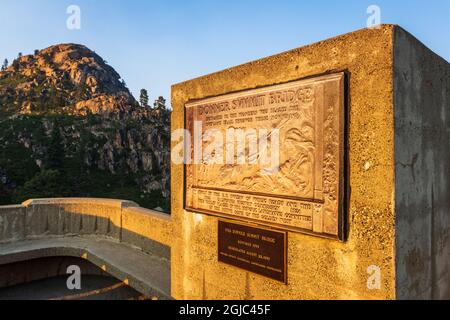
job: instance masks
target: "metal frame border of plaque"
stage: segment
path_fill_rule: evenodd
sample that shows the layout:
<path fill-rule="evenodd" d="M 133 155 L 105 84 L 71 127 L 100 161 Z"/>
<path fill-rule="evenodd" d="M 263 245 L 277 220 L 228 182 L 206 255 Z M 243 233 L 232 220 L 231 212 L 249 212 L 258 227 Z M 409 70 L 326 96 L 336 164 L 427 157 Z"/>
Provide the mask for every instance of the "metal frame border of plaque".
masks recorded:
<path fill-rule="evenodd" d="M 188 116 L 188 110 L 200 106 L 241 97 L 274 92 L 295 87 L 306 87 L 318 84 L 321 91 L 315 94 L 315 98 L 319 99 L 323 106 L 322 110 L 316 110 L 323 119 L 323 123 L 316 122 L 322 135 L 318 140 L 327 139 L 328 144 L 318 145 L 323 150 L 328 148 L 338 140 L 338 146 L 333 148 L 338 153 L 334 155 L 339 163 L 335 171 L 331 172 L 332 177 L 327 179 L 337 180 L 333 185 L 321 186 L 320 190 L 315 190 L 312 198 L 305 198 L 279 194 L 255 192 L 248 192 L 237 190 L 229 190 L 217 188 L 203 188 L 206 190 L 218 192 L 225 192 L 248 195 L 256 197 L 266 197 L 290 201 L 301 201 L 306 205 L 310 204 L 312 213 L 311 218 L 312 228 L 303 228 L 281 223 L 276 223 L 240 216 L 225 212 L 219 212 L 188 205 L 188 189 L 192 189 L 192 185 L 188 186 L 187 172 L 189 164 L 184 164 L 184 183 L 183 206 L 186 211 L 208 215 L 261 226 L 336 240 L 345 241 L 346 225 L 346 219 L 345 212 L 347 204 L 346 199 L 347 193 L 346 186 L 347 162 L 346 153 L 347 147 L 348 97 L 348 83 L 346 71 L 332 73 L 313 76 L 283 83 L 239 91 L 202 99 L 189 101 L 184 108 L 184 128 L 188 130 L 194 128 L 188 128 L 188 122 L 192 122 L 193 115 Z M 333 134 L 328 133 L 328 138 L 324 138 L 325 122 L 330 121 L 328 117 L 334 118 L 334 113 L 338 115 L 337 119 L 333 119 L 333 126 L 338 128 L 334 136 L 329 136 Z M 324 85 L 320 86 L 320 84 L 334 81 L 337 82 L 338 92 L 326 93 Z M 335 198 L 334 212 L 325 207 L 328 199 L 317 200 L 316 196 Z M 332 233 L 324 232 L 325 219 L 326 213 L 330 217 Z M 319 161 L 322 165 L 322 176 L 326 168 L 329 175 L 332 166 L 325 168 L 324 163 L 325 159 L 323 158 Z M 314 227 L 314 220 L 317 215 L 320 219 L 319 228 Z M 325 99 L 334 102 L 334 106 L 325 106 Z M 324 189 L 333 190 L 333 195 L 325 194 Z M 332 110 L 324 110 L 327 108 Z"/>

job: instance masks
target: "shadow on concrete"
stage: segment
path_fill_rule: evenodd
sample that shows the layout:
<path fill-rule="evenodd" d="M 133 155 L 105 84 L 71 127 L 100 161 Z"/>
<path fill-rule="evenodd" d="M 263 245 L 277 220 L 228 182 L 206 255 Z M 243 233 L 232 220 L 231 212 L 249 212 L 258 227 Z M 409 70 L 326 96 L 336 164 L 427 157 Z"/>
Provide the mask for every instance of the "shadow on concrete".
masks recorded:
<path fill-rule="evenodd" d="M 171 286 L 170 275 L 170 247 L 142 234 L 123 228 L 125 223 L 139 230 L 148 222 L 150 227 L 144 227 L 143 232 L 151 227 L 156 215 L 158 220 L 161 215 L 148 211 L 125 213 L 126 208 L 121 201 L 120 206 L 97 203 L 30 203 L 19 206 L 0 207 L 0 287 L 15 286 L 37 280 L 47 279 L 60 275 L 70 257 L 89 263 L 103 270 L 103 275 L 110 275 L 125 283 L 147 297 L 163 299 L 170 299 Z M 46 259 L 56 257 L 62 261 L 60 265 L 52 263 L 46 266 Z M 26 273 L 19 264 L 27 261 L 34 265 Z M 9 267 L 4 270 L 3 266 L 15 264 L 17 269 Z M 125 202 L 132 207 L 133 203 Z M 157 222 L 154 227 L 158 228 Z"/>
<path fill-rule="evenodd" d="M 0 266 L 0 279 L 4 280 L 9 279 L 9 282 L 4 282 L 0 284 L 0 300 L 143 300 L 149 298 L 144 296 L 121 281 L 112 277 L 106 272 L 89 262 L 80 258 L 68 257 L 52 257 L 50 258 L 36 259 L 24 262 L 11 264 Z M 68 266 L 79 266 L 81 273 L 80 281 L 81 288 L 72 290 L 68 288 L 67 281 L 70 275 L 67 272 Z M 14 277 L 3 277 L 7 274 L 14 275 Z"/>

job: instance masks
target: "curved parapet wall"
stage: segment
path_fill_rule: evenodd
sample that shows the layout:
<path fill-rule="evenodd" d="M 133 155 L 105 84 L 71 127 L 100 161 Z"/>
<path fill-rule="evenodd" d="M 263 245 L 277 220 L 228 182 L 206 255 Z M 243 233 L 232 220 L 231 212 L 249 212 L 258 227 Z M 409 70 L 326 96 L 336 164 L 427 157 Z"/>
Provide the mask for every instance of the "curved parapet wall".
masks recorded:
<path fill-rule="evenodd" d="M 141 208 L 134 202 L 121 200 L 68 198 L 66 199 L 41 199 L 25 201 L 22 205 L 0 206 L 0 265 L 44 257 L 60 255 L 77 256 L 84 258 L 104 269 L 108 268 L 111 275 L 128 282 L 131 286 L 145 294 L 154 294 L 158 292 L 164 297 L 170 297 L 170 252 L 172 228 L 170 216 L 165 214 Z M 123 255 L 135 256 L 141 265 L 127 265 Z M 156 280 L 158 284 L 156 290 L 150 289 Z M 169 281 L 159 281 L 165 278 Z"/>
<path fill-rule="evenodd" d="M 43 200 L 30 200 L 22 204 L 26 207 L 25 224 L 25 231 L 28 239 L 37 237 L 48 236 L 92 235 L 110 237 L 116 239 L 120 239 L 121 235 L 121 225 L 122 209 L 129 207 L 138 207 L 134 202 L 114 200 L 88 199 L 45 199 Z"/>

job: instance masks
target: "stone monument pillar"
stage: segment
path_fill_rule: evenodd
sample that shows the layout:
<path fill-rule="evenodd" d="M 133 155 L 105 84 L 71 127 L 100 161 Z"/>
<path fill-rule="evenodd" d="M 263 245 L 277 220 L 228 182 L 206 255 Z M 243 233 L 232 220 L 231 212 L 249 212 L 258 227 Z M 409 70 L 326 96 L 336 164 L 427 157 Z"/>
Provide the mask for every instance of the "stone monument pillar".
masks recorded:
<path fill-rule="evenodd" d="M 185 147 L 185 163 L 172 162 L 172 218 L 174 233 L 172 244 L 172 296 L 179 299 L 450 299 L 450 125 L 449 64 L 398 26 L 385 25 L 378 29 L 365 29 L 215 73 L 173 86 L 172 99 L 173 158 Z"/>

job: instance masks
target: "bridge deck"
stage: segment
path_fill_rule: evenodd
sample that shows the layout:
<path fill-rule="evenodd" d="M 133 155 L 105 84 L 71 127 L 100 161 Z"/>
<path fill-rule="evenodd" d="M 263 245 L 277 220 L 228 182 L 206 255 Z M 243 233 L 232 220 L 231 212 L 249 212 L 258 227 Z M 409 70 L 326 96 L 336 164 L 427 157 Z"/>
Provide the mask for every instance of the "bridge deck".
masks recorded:
<path fill-rule="evenodd" d="M 63 238 L 49 238 L 34 240 L 23 241 L 7 244 L 2 244 L 0 252 L 0 265 L 27 261 L 40 258 L 64 256 L 82 258 L 87 260 L 105 271 L 116 278 L 127 283 L 131 287 L 148 297 L 155 297 L 159 299 L 171 299 L 170 290 L 170 262 L 166 258 L 142 252 L 142 251 L 126 244 L 120 243 L 114 240 L 106 239 L 100 239 L 92 237 L 67 237 Z"/>

